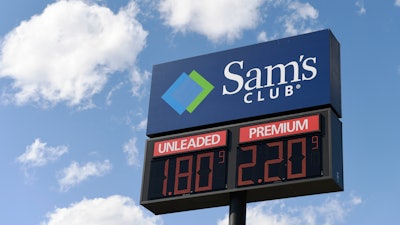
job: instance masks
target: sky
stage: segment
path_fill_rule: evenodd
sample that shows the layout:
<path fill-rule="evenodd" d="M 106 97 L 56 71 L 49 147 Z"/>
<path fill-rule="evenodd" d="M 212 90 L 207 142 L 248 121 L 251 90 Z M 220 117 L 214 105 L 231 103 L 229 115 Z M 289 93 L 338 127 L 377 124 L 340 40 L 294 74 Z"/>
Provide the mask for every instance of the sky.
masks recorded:
<path fill-rule="evenodd" d="M 140 204 L 140 196 L 152 65 L 325 29 L 330 29 L 341 44 L 342 107 L 343 113 L 344 192 L 331 193 L 247 204 L 247 225 L 283 225 L 396 224 L 400 217 L 398 211 L 400 175 L 397 171 L 400 149 L 397 141 L 400 109 L 399 101 L 400 65 L 400 0 L 371 1 L 353 0 L 324 1 L 286 0 L 207 0 L 199 1 L 177 0 L 15 0 L 0 2 L 0 137 L 0 224 L 49 225 L 114 224 L 123 225 L 228 224 L 228 206 L 155 216 Z"/>

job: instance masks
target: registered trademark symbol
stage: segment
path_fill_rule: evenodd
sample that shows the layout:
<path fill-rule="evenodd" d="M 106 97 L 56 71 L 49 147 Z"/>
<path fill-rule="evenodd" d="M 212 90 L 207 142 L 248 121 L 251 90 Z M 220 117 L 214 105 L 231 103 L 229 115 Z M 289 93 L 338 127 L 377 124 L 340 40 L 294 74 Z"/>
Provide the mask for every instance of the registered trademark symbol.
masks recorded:
<path fill-rule="evenodd" d="M 297 84 L 296 87 L 296 89 L 300 89 L 301 88 L 301 84 Z"/>

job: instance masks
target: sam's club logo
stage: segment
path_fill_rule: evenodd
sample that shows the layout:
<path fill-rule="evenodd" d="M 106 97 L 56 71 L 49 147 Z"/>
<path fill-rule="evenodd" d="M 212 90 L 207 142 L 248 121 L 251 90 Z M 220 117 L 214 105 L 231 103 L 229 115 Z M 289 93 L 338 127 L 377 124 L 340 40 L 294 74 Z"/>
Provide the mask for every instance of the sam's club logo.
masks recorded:
<path fill-rule="evenodd" d="M 181 115 L 185 110 L 191 113 L 195 110 L 214 88 L 214 86 L 201 76 L 197 71 L 193 70 L 189 75 L 187 73 L 183 72 L 175 82 L 171 86 L 162 96 L 162 99 L 172 107 L 177 113 Z"/>

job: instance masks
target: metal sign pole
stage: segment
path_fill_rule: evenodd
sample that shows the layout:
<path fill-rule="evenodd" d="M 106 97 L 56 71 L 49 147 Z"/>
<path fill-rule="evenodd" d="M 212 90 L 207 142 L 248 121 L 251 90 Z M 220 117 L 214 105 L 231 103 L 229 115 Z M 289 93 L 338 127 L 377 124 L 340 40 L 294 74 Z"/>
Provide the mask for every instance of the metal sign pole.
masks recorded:
<path fill-rule="evenodd" d="M 233 192 L 235 193 L 231 193 L 230 199 L 229 218 L 229 225 L 245 225 L 246 223 L 246 197 L 245 192 Z"/>

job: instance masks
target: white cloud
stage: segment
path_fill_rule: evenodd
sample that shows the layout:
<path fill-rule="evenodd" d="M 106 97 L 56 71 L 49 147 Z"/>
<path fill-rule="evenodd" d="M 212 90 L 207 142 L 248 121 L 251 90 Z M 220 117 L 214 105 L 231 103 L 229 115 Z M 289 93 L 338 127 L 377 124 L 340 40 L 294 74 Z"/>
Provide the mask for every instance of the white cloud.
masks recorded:
<path fill-rule="evenodd" d="M 361 197 L 354 194 L 351 194 L 350 199 L 350 203 L 353 205 L 358 205 L 363 203 L 363 201 Z"/>
<path fill-rule="evenodd" d="M 319 14 L 318 10 L 314 8 L 311 4 L 307 3 L 302 3 L 296 0 L 294 1 L 287 1 L 287 8 L 290 14 L 282 17 L 285 29 L 285 33 L 288 35 L 295 35 L 310 32 L 315 29 L 312 26 L 316 19 L 318 18 Z"/>
<path fill-rule="evenodd" d="M 400 0 L 396 0 L 395 3 L 395 5 L 400 7 Z"/>
<path fill-rule="evenodd" d="M 107 80 L 109 75 L 117 71 L 134 70 L 136 58 L 145 46 L 147 33 L 135 18 L 139 10 L 133 0 L 116 14 L 107 8 L 88 1 L 78 0 L 61 0 L 47 6 L 41 15 L 36 15 L 23 22 L 5 36 L 0 48 L 0 78 L 9 78 L 13 81 L 12 86 L 3 93 L 3 100 L 19 104 L 25 104 L 31 101 L 42 106 L 51 106 L 64 101 L 68 106 L 75 106 L 87 108 L 93 105 L 92 97 L 101 91 Z"/>
<path fill-rule="evenodd" d="M 147 118 L 141 121 L 140 122 L 136 128 L 139 130 L 145 130 L 147 126 Z"/>
<path fill-rule="evenodd" d="M 254 0 L 250 1 L 244 0 L 206 0 L 198 1 L 176 0 L 161 0 L 159 6 L 159 10 L 166 25 L 170 26 L 175 29 L 175 31 L 184 33 L 188 31 L 196 32 L 207 37 L 210 40 L 214 42 L 226 41 L 230 42 L 240 38 L 244 30 L 252 29 L 256 27 L 262 19 L 260 8 L 264 2 L 264 0 Z"/>
<path fill-rule="evenodd" d="M 123 152 L 126 153 L 127 157 L 128 165 L 133 166 L 139 166 L 139 162 L 138 157 L 139 151 L 136 145 L 137 139 L 136 137 L 132 137 L 128 142 L 124 144 L 123 148 Z"/>
<path fill-rule="evenodd" d="M 124 83 L 122 82 L 119 83 L 111 89 L 107 95 L 106 99 L 106 103 L 109 107 L 112 103 L 112 100 L 111 99 L 115 91 L 116 91 L 122 88 L 122 87 Z"/>
<path fill-rule="evenodd" d="M 97 177 L 103 176 L 111 170 L 112 166 L 108 159 L 102 162 L 89 162 L 81 166 L 78 162 L 73 162 L 66 168 L 59 172 L 58 177 L 58 183 L 60 187 L 60 191 L 66 192 L 71 188 L 82 182 L 90 177 L 96 176 Z"/>
<path fill-rule="evenodd" d="M 62 156 L 64 154 L 68 152 L 68 147 L 64 146 L 54 146 L 56 147 L 47 146 L 47 142 L 43 142 L 38 138 L 30 145 L 26 146 L 26 151 L 16 159 L 17 161 L 18 162 L 27 167 L 40 167 L 44 166 L 48 163 L 56 160 Z"/>
<path fill-rule="evenodd" d="M 355 4 L 355 5 L 358 9 L 357 12 L 359 15 L 363 15 L 366 14 L 366 9 L 364 5 L 364 1 L 357 1 Z"/>
<path fill-rule="evenodd" d="M 135 131 L 142 131 L 146 129 L 147 125 L 147 118 L 144 118 L 146 119 L 141 119 L 143 120 L 139 121 L 139 123 L 135 124 L 132 125 L 132 129 Z M 130 121 L 130 123 L 131 125 L 133 121 Z M 140 116 L 142 115 L 137 115 Z"/>
<path fill-rule="evenodd" d="M 268 40 L 267 35 L 268 34 L 264 31 L 263 31 L 259 33 L 257 37 L 257 41 L 260 42 L 264 42 Z"/>
<path fill-rule="evenodd" d="M 83 199 L 82 201 L 72 204 L 68 207 L 62 208 L 56 208 L 54 211 L 47 214 L 47 219 L 40 224 L 42 225 L 88 225 L 92 224 L 101 225 L 162 225 L 162 221 L 160 217 L 146 214 L 139 206 L 135 204 L 131 198 L 118 195 L 115 195 L 105 198 Z"/>
<path fill-rule="evenodd" d="M 143 96 L 147 93 L 148 89 L 144 88 L 143 85 L 146 81 L 148 81 L 151 76 L 151 73 L 147 71 L 141 72 L 139 70 L 135 69 L 134 68 L 131 72 L 130 80 L 132 84 L 132 89 L 131 89 L 133 96 L 139 97 Z"/>
<path fill-rule="evenodd" d="M 279 200 L 255 204 L 247 208 L 246 224 L 251 225 L 262 225 L 266 224 L 277 225 L 319 225 L 317 224 L 332 225 L 343 221 L 346 217 L 355 206 L 362 203 L 361 197 L 352 195 L 350 200 L 342 200 L 338 197 L 332 198 L 327 198 L 326 201 L 319 205 L 310 205 L 302 207 L 290 207 L 286 205 L 283 200 Z M 228 215 L 226 215 L 223 219 L 218 221 L 218 225 L 227 225 L 229 220 Z"/>

